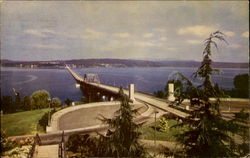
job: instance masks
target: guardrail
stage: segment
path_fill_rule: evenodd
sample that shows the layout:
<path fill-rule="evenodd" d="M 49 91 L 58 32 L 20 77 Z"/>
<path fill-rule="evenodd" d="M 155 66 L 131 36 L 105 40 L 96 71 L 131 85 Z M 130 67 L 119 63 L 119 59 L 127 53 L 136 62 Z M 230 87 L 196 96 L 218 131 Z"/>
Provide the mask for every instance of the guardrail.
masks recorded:
<path fill-rule="evenodd" d="M 66 158 L 66 145 L 64 137 L 64 130 L 62 133 L 62 139 L 60 143 L 59 142 L 58 156 L 60 158 Z"/>
<path fill-rule="evenodd" d="M 36 146 L 41 144 L 41 140 L 38 134 L 36 134 L 36 136 L 34 138 L 34 143 L 33 143 L 31 148 L 29 152 L 27 157 L 29 158 L 33 158 L 34 157 L 34 153 L 36 148 Z"/>

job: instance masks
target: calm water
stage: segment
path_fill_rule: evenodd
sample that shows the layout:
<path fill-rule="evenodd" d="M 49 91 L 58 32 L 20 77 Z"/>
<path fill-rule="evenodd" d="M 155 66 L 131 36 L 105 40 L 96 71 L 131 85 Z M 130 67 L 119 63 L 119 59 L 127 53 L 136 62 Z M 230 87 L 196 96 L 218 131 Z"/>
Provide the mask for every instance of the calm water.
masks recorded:
<path fill-rule="evenodd" d="M 31 95 L 34 91 L 44 89 L 50 92 L 53 97 L 59 97 L 62 101 L 68 98 L 74 100 L 80 100 L 82 94 L 80 90 L 75 87 L 75 81 L 66 69 L 29 69 L 7 68 L 1 68 L 1 95 L 14 95 L 12 88 L 14 88 L 21 93 L 21 96 L 27 95 Z M 173 79 L 173 74 L 176 72 L 180 72 L 190 79 L 191 74 L 198 68 L 181 68 L 162 67 L 158 68 L 94 68 L 72 69 L 83 76 L 86 73 L 96 73 L 100 76 L 101 83 L 113 85 L 118 86 L 127 87 L 131 83 L 135 83 L 136 90 L 149 93 L 153 93 L 155 91 L 163 89 L 169 79 Z M 222 88 L 229 89 L 233 88 L 233 80 L 234 76 L 240 74 L 244 73 L 248 73 L 248 69 L 221 69 L 223 73 L 221 75 L 217 75 L 213 76 L 213 81 L 219 83 Z M 197 83 L 200 81 L 194 81 Z"/>

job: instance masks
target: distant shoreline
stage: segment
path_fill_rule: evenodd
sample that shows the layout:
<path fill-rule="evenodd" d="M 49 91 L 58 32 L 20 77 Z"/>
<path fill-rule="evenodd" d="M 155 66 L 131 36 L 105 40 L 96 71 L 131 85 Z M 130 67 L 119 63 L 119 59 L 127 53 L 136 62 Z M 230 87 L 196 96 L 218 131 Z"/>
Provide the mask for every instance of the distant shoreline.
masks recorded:
<path fill-rule="evenodd" d="M 197 67 L 192 67 L 176 66 L 160 66 L 156 67 L 152 66 L 145 67 L 141 66 L 136 66 L 138 67 L 74 67 L 75 69 L 94 68 L 108 68 L 106 69 L 111 68 L 199 68 Z M 30 70 L 35 69 L 33 70 L 38 69 L 57 69 L 59 70 L 64 69 L 66 68 L 50 67 L 38 67 L 34 68 L 26 67 L 13 67 L 1 66 L 0 69 L 5 68 L 9 68 L 24 69 Z M 213 68 L 230 69 L 249 69 L 249 67 L 215 67 Z"/>
<path fill-rule="evenodd" d="M 198 68 L 200 66 L 201 62 L 196 61 L 192 61 L 168 60 L 156 61 L 144 60 L 122 59 L 79 59 L 75 60 L 66 60 L 44 61 L 19 61 L 5 60 L 1 60 L 1 67 L 27 68 L 58 69 L 64 69 L 66 64 L 67 65 L 72 68 L 116 68 L 137 67 L 188 67 L 193 68 L 191 67 L 196 67 Z M 213 62 L 211 67 L 218 68 L 249 68 L 249 63 L 243 63 L 223 62 Z"/>

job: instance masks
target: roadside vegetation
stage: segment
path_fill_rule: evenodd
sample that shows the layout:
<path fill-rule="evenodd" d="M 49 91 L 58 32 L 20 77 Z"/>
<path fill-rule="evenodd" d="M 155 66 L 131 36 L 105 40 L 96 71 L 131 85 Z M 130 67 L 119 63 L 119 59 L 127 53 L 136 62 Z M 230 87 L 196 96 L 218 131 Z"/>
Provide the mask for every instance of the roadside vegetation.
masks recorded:
<path fill-rule="evenodd" d="M 168 119 L 164 116 L 163 116 L 155 123 L 148 124 L 143 126 L 141 130 L 142 134 L 140 138 L 143 139 L 152 140 L 169 141 L 176 141 L 175 135 L 179 134 L 186 129 L 185 127 L 173 128 L 172 127 L 178 124 L 178 121 L 175 119 Z"/>
<path fill-rule="evenodd" d="M 62 105 L 59 98 L 55 98 L 51 99 L 50 93 L 45 90 L 41 90 L 34 92 L 31 96 L 27 96 L 21 97 L 20 93 L 14 90 L 15 94 L 15 98 L 13 100 L 11 96 L 5 96 L 1 97 L 1 129 L 4 130 L 7 136 L 14 136 L 21 135 L 34 134 L 38 132 L 44 132 L 47 124 L 48 124 L 48 116 L 49 110 L 51 114 L 57 110 Z M 71 100 L 66 100 L 70 105 Z M 51 112 L 49 109 L 49 107 L 54 109 Z"/>
<path fill-rule="evenodd" d="M 47 108 L 43 108 L 45 109 L 39 109 L 31 111 L 20 112 L 11 114 L 6 114 L 2 116 L 1 117 L 1 129 L 5 132 L 7 136 L 29 135 L 32 134 L 43 132 L 42 129 L 37 128 L 38 123 L 39 121 L 45 113 L 46 113 L 50 110 Z"/>
<path fill-rule="evenodd" d="M 45 90 L 37 90 L 39 91 L 35 91 L 31 96 L 25 96 L 22 98 L 19 92 L 15 91 L 15 95 L 13 100 L 12 96 L 2 96 L 0 100 L 1 106 L 1 110 L 3 114 L 13 113 L 18 112 L 34 110 L 39 109 L 47 108 L 50 106 L 51 108 L 58 107 L 62 105 L 60 99 L 58 98 L 51 98 L 50 93 Z M 70 104 L 72 101 L 68 99 L 66 104 Z"/>
<path fill-rule="evenodd" d="M 34 145 L 34 139 L 30 138 L 26 138 L 28 139 L 18 141 L 14 139 L 8 139 L 5 132 L 1 131 L 1 141 L 0 156 L 2 157 L 13 158 L 17 158 L 30 157 L 30 151 L 32 148 L 33 143 Z"/>

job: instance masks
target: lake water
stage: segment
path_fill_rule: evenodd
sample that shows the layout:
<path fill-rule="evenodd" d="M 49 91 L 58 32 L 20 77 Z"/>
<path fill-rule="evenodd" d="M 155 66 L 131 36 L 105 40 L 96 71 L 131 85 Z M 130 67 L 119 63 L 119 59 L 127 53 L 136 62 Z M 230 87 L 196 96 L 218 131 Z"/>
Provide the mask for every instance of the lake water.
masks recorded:
<path fill-rule="evenodd" d="M 68 98 L 77 101 L 79 101 L 82 96 L 81 90 L 75 87 L 75 81 L 66 69 L 33 69 L 5 68 L 1 68 L 1 95 L 9 95 L 14 96 L 12 88 L 15 88 L 19 93 L 20 91 L 21 96 L 30 95 L 35 91 L 45 89 L 50 93 L 52 97 L 58 97 L 63 101 Z M 150 67 L 148 68 L 92 68 L 72 69 L 82 76 L 86 73 L 96 73 L 100 76 L 101 83 L 118 86 L 127 87 L 130 83 L 134 83 L 136 90 L 148 93 L 152 93 L 165 87 L 166 83 L 169 79 L 172 79 L 175 72 L 179 72 L 190 78 L 193 72 L 197 71 L 197 68 L 190 68 L 156 67 Z M 240 74 L 244 73 L 248 73 L 248 69 L 219 69 L 222 70 L 222 75 L 213 75 L 213 81 L 219 83 L 220 86 L 225 89 L 229 89 L 233 88 L 233 80 L 234 76 Z"/>

